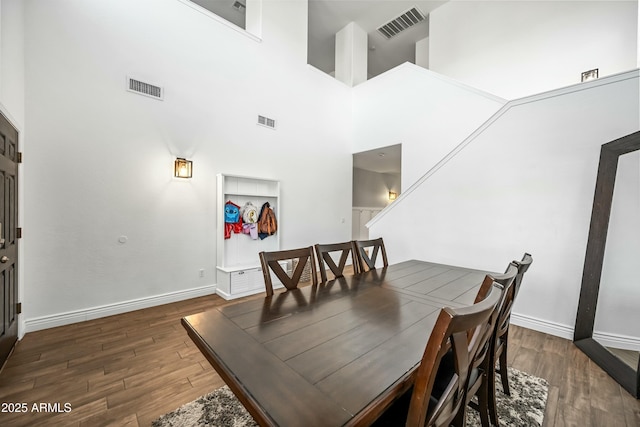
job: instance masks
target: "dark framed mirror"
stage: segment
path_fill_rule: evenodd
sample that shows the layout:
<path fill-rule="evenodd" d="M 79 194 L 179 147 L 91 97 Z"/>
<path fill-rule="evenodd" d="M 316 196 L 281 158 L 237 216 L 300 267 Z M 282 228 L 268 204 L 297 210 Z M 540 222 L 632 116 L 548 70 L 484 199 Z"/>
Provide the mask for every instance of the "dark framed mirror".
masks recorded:
<path fill-rule="evenodd" d="M 640 150 L 640 131 L 602 145 L 598 170 L 589 232 L 579 301 L 574 332 L 574 344 L 636 398 L 640 398 L 640 362 L 633 359 L 633 363 L 626 363 L 594 338 L 594 327 L 603 270 L 608 232 L 619 160 L 620 156 Z M 628 278 L 629 281 L 637 282 L 637 276 Z M 640 310 L 640 301 L 634 301 L 635 306 Z"/>

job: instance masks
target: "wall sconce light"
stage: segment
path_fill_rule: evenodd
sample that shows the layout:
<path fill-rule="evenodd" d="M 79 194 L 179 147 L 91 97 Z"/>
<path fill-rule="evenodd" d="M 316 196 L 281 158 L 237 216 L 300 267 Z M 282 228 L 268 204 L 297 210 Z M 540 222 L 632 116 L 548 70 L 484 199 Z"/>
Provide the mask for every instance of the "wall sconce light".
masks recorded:
<path fill-rule="evenodd" d="M 192 160 L 187 160 L 183 158 L 176 158 L 174 166 L 174 176 L 178 178 L 192 178 Z"/>
<path fill-rule="evenodd" d="M 390 201 L 396 200 L 397 196 L 397 194 L 398 193 L 394 192 L 389 191 L 389 193 L 388 197 Z"/>
<path fill-rule="evenodd" d="M 599 75 L 599 69 L 595 69 L 589 70 L 581 73 L 581 82 L 597 79 Z"/>

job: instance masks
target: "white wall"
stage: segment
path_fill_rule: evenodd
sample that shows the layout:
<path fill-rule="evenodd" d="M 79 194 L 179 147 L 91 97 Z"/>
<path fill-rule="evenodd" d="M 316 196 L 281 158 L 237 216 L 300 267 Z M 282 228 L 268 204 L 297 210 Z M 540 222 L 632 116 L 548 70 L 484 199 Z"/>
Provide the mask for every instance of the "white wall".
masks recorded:
<path fill-rule="evenodd" d="M 21 0 L 0 0 L 0 102 L 11 120 L 22 130 L 24 126 L 24 51 L 23 34 L 24 6 Z"/>
<path fill-rule="evenodd" d="M 354 22 L 350 22 L 335 34 L 335 78 L 351 87 L 359 84 L 367 80 L 367 59 L 368 55 L 367 34 L 363 29 Z"/>
<path fill-rule="evenodd" d="M 405 63 L 384 74 L 362 83 L 353 89 L 353 122 L 354 130 L 353 153 L 402 143 L 402 168 L 401 179 L 403 189 L 407 188 L 497 111 L 506 101 L 466 86 L 413 64 Z"/>
<path fill-rule="evenodd" d="M 24 122 L 25 113 L 24 54 L 24 3 L 20 0 L 0 0 L 0 111 L 13 125 L 19 131 L 18 148 L 21 152 L 24 148 L 25 127 Z M 24 222 L 24 194 L 23 187 L 24 163 L 18 170 L 18 225 L 22 226 Z M 20 242 L 18 246 L 18 300 L 22 299 L 24 293 L 23 288 L 24 266 L 22 261 L 24 257 L 24 243 Z M 24 317 L 19 318 L 18 332 L 21 337 L 24 332 Z"/>
<path fill-rule="evenodd" d="M 640 288 L 637 281 L 637 263 L 640 258 L 640 152 L 636 151 L 619 157 L 619 159 L 604 259 L 594 329 L 594 336 L 612 346 L 625 348 L 623 343 L 615 343 L 617 338 L 625 341 L 623 337 L 635 337 L 637 341 L 635 349 L 640 351 L 640 333 L 637 328 L 640 323 L 640 311 L 637 306 L 640 299 Z"/>
<path fill-rule="evenodd" d="M 637 68 L 638 42 L 638 20 L 637 1 L 450 1 L 430 13 L 430 69 L 507 99 L 513 99 L 580 82 L 582 71 L 598 68 L 601 77 Z"/>
<path fill-rule="evenodd" d="M 100 312 L 94 307 L 124 304 L 128 301 L 143 301 L 167 294 L 187 292 L 215 284 L 215 175 L 220 172 L 281 180 L 281 211 L 279 220 L 282 247 L 291 248 L 323 241 L 349 240 L 351 230 L 351 193 L 350 108 L 348 87 L 306 65 L 307 2 L 298 0 L 263 3 L 262 40 L 256 40 L 176 0 L 138 0 L 41 2 L 26 1 L 26 117 L 29 125 L 25 156 L 30 164 L 25 181 L 25 309 L 28 330 L 76 320 Z M 125 91 L 126 74 L 164 86 L 166 98 L 162 102 Z M 194 179 L 182 182 L 171 178 L 174 156 L 184 156 L 194 161 Z M 278 120 L 276 131 L 256 125 L 258 113 Z M 129 237 L 125 245 L 118 242 L 119 236 Z M 198 278 L 198 269 L 205 269 L 205 278 Z M 331 164 L 331 173 L 326 173 L 325 164 Z"/>
<path fill-rule="evenodd" d="M 416 42 L 415 49 L 415 64 L 424 68 L 429 69 L 429 38 L 427 37 L 423 39 Z"/>
<path fill-rule="evenodd" d="M 379 173 L 357 168 L 353 168 L 353 190 L 352 205 L 355 207 L 377 207 L 384 208 L 389 204 L 388 193 L 392 191 L 400 195 L 400 174 Z"/>
<path fill-rule="evenodd" d="M 535 261 L 527 274 L 514 308 L 514 322 L 545 332 L 571 338 L 576 313 L 601 144 L 640 130 L 638 70 L 511 103 L 498 118 L 456 155 L 419 185 L 406 190 L 398 200 L 372 220 L 370 231 L 372 237 L 383 235 L 391 263 L 412 258 L 502 272 L 510 260 L 520 258 L 525 251 L 532 253 Z M 421 212 L 420 227 L 415 227 L 416 212 Z"/>

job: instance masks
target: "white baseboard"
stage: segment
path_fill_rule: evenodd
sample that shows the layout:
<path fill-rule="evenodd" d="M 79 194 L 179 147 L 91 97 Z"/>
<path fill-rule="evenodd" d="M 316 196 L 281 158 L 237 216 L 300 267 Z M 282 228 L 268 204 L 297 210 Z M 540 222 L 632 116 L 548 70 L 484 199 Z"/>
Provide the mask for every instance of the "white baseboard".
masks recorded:
<path fill-rule="evenodd" d="M 208 295 L 216 294 L 216 284 L 207 286 L 179 291 L 86 309 L 29 319 L 24 321 L 24 329 L 26 333 L 76 323 L 151 307 Z M 515 325 L 571 340 L 573 339 L 573 328 L 568 326 L 515 313 L 511 314 L 511 322 Z M 627 336 L 596 332 L 593 336 L 597 341 L 606 346 L 617 348 L 640 351 L 640 340 L 636 338 Z M 230 295 L 223 295 L 218 289 L 217 293 L 227 299 L 232 299 Z"/>
<path fill-rule="evenodd" d="M 606 347 L 625 350 L 640 351 L 640 338 L 616 334 L 598 332 L 594 331 L 593 335 L 593 339 L 602 345 Z"/>
<path fill-rule="evenodd" d="M 574 328 L 564 325 L 539 319 L 532 317 L 515 313 L 511 313 L 511 323 L 515 325 L 523 327 L 570 340 L 573 341 Z"/>
<path fill-rule="evenodd" d="M 207 286 L 179 291 L 106 305 L 97 307 L 29 319 L 24 320 L 24 327 L 25 333 L 91 320 L 132 311 L 180 301 L 203 296 L 216 294 L 216 285 L 209 285 Z"/>
<path fill-rule="evenodd" d="M 571 327 L 523 315 L 512 313 L 511 318 L 511 323 L 523 327 L 552 335 L 567 339 L 572 341 L 573 337 L 574 329 Z M 592 338 L 602 345 L 608 347 L 627 350 L 640 351 L 640 339 L 636 337 L 632 337 L 618 334 L 604 333 L 594 331 Z"/>

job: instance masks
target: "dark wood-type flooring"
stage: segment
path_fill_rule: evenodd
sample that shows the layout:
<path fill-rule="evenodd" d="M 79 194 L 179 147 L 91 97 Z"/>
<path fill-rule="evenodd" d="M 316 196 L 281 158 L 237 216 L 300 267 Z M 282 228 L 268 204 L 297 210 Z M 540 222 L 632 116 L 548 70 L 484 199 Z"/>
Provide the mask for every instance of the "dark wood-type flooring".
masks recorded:
<path fill-rule="evenodd" d="M 19 343 L 0 375 L 0 402 L 5 410 L 11 409 L 10 404 L 27 403 L 28 413 L 0 413 L 0 426 L 149 426 L 154 419 L 223 385 L 222 381 L 188 337 L 180 322 L 182 317 L 228 303 L 215 295 L 27 334 Z M 510 364 L 516 368 L 548 380 L 550 387 L 545 420 L 545 426 L 640 426 L 640 402 L 631 396 L 573 345 L 570 341 L 512 325 L 509 347 Z M 56 410 L 55 403 L 64 411 L 65 402 L 71 405 L 71 412 L 33 412 L 33 403 L 50 403 L 48 410 Z"/>

